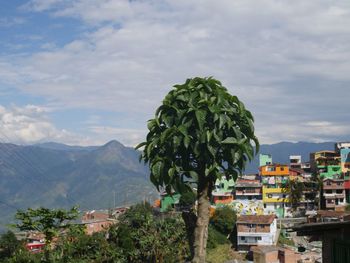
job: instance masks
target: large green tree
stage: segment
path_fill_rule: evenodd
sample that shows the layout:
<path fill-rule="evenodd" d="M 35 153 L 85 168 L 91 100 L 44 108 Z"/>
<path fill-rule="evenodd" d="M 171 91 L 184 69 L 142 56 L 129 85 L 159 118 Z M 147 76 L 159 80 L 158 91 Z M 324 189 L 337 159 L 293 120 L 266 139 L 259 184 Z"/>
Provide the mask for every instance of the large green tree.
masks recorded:
<path fill-rule="evenodd" d="M 254 144 L 258 150 L 259 143 L 254 133 L 253 116 L 238 98 L 229 94 L 227 90 L 219 81 L 212 78 L 196 78 L 188 79 L 183 85 L 176 85 L 166 96 L 161 106 L 157 109 L 154 119 L 149 120 L 148 125 L 149 132 L 145 142 L 141 143 L 137 148 L 145 146 L 141 157 L 150 167 L 150 179 L 157 188 L 164 187 L 169 194 L 174 190 L 181 193 L 188 191 L 191 185 L 195 182 L 197 191 L 197 209 L 196 226 L 194 232 L 194 253 L 193 262 L 205 262 L 206 246 L 208 234 L 209 212 L 210 205 L 209 201 L 215 181 L 223 176 L 235 179 L 244 169 L 247 161 L 251 160 L 254 155 Z"/>

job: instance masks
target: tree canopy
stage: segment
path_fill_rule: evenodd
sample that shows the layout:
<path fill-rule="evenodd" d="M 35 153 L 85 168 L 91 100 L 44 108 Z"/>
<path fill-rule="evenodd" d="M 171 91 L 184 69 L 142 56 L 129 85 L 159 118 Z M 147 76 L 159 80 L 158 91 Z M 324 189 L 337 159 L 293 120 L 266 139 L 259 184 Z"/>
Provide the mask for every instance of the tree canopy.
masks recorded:
<path fill-rule="evenodd" d="M 165 98 L 161 106 L 156 110 L 155 117 L 147 122 L 149 131 L 145 142 L 139 144 L 137 148 L 144 146 L 144 150 L 141 158 L 148 163 L 151 169 L 151 180 L 157 187 L 164 186 L 169 193 L 174 189 L 179 192 L 186 190 L 184 176 L 198 183 L 198 176 L 204 176 L 214 180 L 224 175 L 235 178 L 243 170 L 247 161 L 252 159 L 254 154 L 253 141 L 258 151 L 259 143 L 254 133 L 253 116 L 245 107 L 243 103 L 235 96 L 230 95 L 227 90 L 219 81 L 212 78 L 195 78 L 187 80 L 183 85 L 175 85 Z"/>
<path fill-rule="evenodd" d="M 170 195 L 174 189 L 181 194 L 191 190 L 191 184 L 196 184 L 197 194 L 197 221 L 194 233 L 194 255 L 193 262 L 205 262 L 205 251 L 208 233 L 209 213 L 209 200 L 215 181 L 225 175 L 227 179 L 231 178 L 235 179 L 244 169 L 247 162 L 253 159 L 255 145 L 257 153 L 259 146 L 258 140 L 254 133 L 253 117 L 251 113 L 237 97 L 230 94 L 220 81 L 213 78 L 197 78 L 187 79 L 183 85 L 177 85 L 168 93 L 155 113 L 155 117 L 148 121 L 148 133 L 145 142 L 139 144 L 137 148 L 144 147 L 141 157 L 150 166 L 150 179 L 159 191 L 162 186 Z"/>

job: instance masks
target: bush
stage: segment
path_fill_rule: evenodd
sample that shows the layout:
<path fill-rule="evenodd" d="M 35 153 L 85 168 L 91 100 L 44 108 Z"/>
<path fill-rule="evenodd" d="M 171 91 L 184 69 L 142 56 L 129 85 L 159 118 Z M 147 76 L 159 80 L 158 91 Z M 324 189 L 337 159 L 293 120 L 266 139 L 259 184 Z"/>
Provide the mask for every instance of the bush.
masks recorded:
<path fill-rule="evenodd" d="M 218 231 L 211 225 L 209 225 L 208 231 L 208 235 L 207 248 L 209 249 L 213 249 L 220 245 L 224 244 L 229 243 L 227 236 Z"/>
<path fill-rule="evenodd" d="M 227 236 L 231 233 L 235 226 L 236 221 L 237 217 L 235 212 L 230 207 L 226 206 L 225 206 L 224 207 L 216 209 L 214 214 L 212 218 L 211 219 L 211 223 L 217 231 Z"/>

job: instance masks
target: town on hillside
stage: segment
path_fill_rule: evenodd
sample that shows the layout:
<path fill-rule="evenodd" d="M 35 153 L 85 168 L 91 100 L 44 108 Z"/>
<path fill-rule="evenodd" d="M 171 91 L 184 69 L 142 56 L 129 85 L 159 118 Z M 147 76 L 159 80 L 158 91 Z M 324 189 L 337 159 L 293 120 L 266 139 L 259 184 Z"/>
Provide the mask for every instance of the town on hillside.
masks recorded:
<path fill-rule="evenodd" d="M 350 142 L 340 142 L 335 144 L 334 151 L 322 151 L 310 153 L 310 159 L 306 161 L 302 160 L 300 155 L 290 155 L 288 164 L 274 163 L 272 155 L 263 153 L 259 155 L 259 170 L 256 174 L 242 175 L 236 181 L 223 178 L 216 181 L 211 200 L 211 214 L 219 207 L 228 206 L 235 211 L 238 217 L 236 224 L 236 250 L 241 251 L 250 251 L 254 253 L 254 262 L 278 262 L 278 257 L 281 262 L 348 262 L 346 261 L 334 261 L 334 257 L 350 257 L 350 247 L 344 240 L 350 233 Z M 164 212 L 170 209 L 176 209 L 179 203 L 180 195 L 176 193 L 170 195 L 163 193 L 159 202 L 160 210 Z M 289 259 L 284 261 L 280 257 Z"/>
<path fill-rule="evenodd" d="M 244 255 L 246 260 L 236 262 L 277 263 L 314 263 L 349 262 L 350 246 L 346 240 L 350 233 L 350 142 L 340 142 L 335 144 L 334 152 L 328 150 L 310 153 L 310 160 L 302 160 L 301 155 L 290 155 L 288 164 L 274 163 L 272 155 L 263 153 L 259 155 L 259 169 L 256 174 L 246 174 L 239 176 L 236 180 L 232 179 L 228 180 L 224 177 L 216 181 L 211 198 L 210 215 L 214 215 L 216 210 L 227 208 L 235 212 L 237 219 L 232 227 L 233 231 L 227 238 L 233 241 L 233 247 L 237 255 Z M 118 218 L 128 211 L 129 207 L 118 207 L 107 210 L 94 210 L 85 212 L 80 220 L 79 224 L 84 226 L 86 234 L 90 236 L 104 231 L 118 222 Z M 170 195 L 164 191 L 160 193 L 160 198 L 155 201 L 151 208 L 158 214 L 167 217 L 172 214 L 180 213 L 187 209 L 181 201 L 181 194 L 174 192 Z M 27 239 L 27 249 L 33 253 L 41 252 L 45 245 L 45 237 L 40 233 L 31 232 L 22 237 Z"/>

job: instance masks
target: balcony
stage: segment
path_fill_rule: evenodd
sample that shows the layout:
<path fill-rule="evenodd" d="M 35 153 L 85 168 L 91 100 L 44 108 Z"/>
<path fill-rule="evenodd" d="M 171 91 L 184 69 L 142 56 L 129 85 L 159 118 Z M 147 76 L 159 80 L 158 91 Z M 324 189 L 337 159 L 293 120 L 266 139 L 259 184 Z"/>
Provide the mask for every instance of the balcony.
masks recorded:
<path fill-rule="evenodd" d="M 266 193 L 281 193 L 285 190 L 282 188 L 278 188 L 280 187 L 274 188 L 266 188 L 264 185 L 263 190 L 264 195 Z"/>
<path fill-rule="evenodd" d="M 335 199 L 336 197 L 336 195 L 334 194 L 325 194 L 323 195 L 325 199 Z"/>
<path fill-rule="evenodd" d="M 251 196 L 259 195 L 263 194 L 261 192 L 247 191 L 236 191 L 236 195 L 242 195 Z"/>
<path fill-rule="evenodd" d="M 344 185 L 343 184 L 339 185 L 331 184 L 333 185 L 323 185 L 323 189 L 326 190 L 340 190 L 344 189 Z"/>
<path fill-rule="evenodd" d="M 289 203 L 290 201 L 290 199 L 288 198 L 273 198 L 263 197 L 263 202 L 266 203 Z"/>

